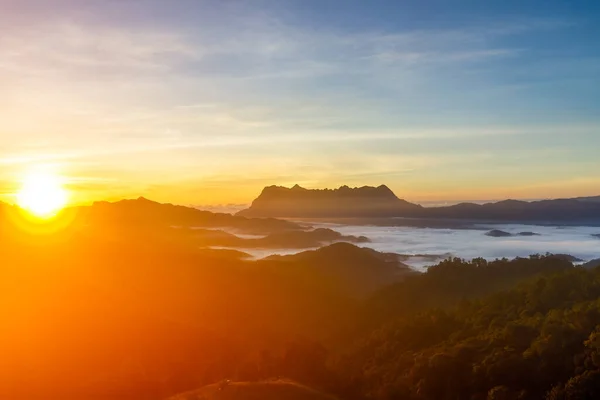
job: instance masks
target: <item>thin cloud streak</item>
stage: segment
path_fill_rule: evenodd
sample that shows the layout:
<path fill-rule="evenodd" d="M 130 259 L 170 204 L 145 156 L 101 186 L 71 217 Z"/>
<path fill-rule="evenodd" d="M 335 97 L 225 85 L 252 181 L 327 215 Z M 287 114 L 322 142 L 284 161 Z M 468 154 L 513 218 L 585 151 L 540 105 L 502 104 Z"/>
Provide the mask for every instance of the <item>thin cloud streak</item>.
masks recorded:
<path fill-rule="evenodd" d="M 230 6 L 231 13 L 198 12 L 192 23 L 160 18 L 147 19 L 138 15 L 160 14 L 161 1 L 145 6 L 115 2 L 107 6 L 111 11 L 141 11 L 126 18 L 109 18 L 101 4 L 81 6 L 86 12 L 35 12 L 28 24 L 9 26 L 0 40 L 0 177 L 34 163 L 62 163 L 72 179 L 97 179 L 88 190 L 120 180 L 140 184 L 135 188 L 172 187 L 174 182 L 196 182 L 227 177 L 224 181 L 242 183 L 250 172 L 270 177 L 270 169 L 282 169 L 286 182 L 305 181 L 315 184 L 335 184 L 334 179 L 401 186 L 408 180 L 415 191 L 419 180 L 437 185 L 429 176 L 435 168 L 443 168 L 445 174 L 468 181 L 470 170 L 503 170 L 503 157 L 517 141 L 537 164 L 526 160 L 538 172 L 546 162 L 539 156 L 545 149 L 562 145 L 556 138 L 569 133 L 575 142 L 592 138 L 600 129 L 600 122 L 591 114 L 583 116 L 556 106 L 578 96 L 552 96 L 540 89 L 539 76 L 552 83 L 559 72 L 566 79 L 582 70 L 591 76 L 594 64 L 565 62 L 557 73 L 556 63 L 530 60 L 542 54 L 530 38 L 561 34 L 577 26 L 577 20 L 545 18 L 515 18 L 487 23 L 483 20 L 432 28 L 376 25 L 350 31 L 334 25 L 312 26 L 299 20 L 291 24 L 271 11 L 236 3 Z M 573 163 L 582 169 L 586 160 L 577 147 L 563 163 Z"/>
<path fill-rule="evenodd" d="M 442 129 L 422 131 L 404 131 L 351 133 L 326 131 L 307 134 L 290 135 L 230 136 L 225 135 L 221 137 L 209 136 L 191 141 L 181 137 L 177 143 L 170 143 L 161 139 L 169 139 L 168 135 L 139 137 L 133 136 L 132 144 L 124 146 L 116 145 L 112 148 L 99 146 L 95 149 L 85 148 L 63 153 L 59 152 L 52 153 L 12 155 L 0 157 L 0 165 L 13 165 L 64 161 L 107 156 L 126 155 L 172 151 L 199 148 L 223 148 L 254 146 L 258 147 L 268 144 L 299 144 L 338 143 L 342 135 L 344 143 L 359 142 L 417 140 L 439 139 L 478 138 L 488 136 L 557 134 L 589 132 L 600 132 L 600 126 L 569 127 L 503 128 L 486 128 Z M 138 141 L 151 142 L 158 137 L 160 143 L 154 144 L 137 144 Z"/>

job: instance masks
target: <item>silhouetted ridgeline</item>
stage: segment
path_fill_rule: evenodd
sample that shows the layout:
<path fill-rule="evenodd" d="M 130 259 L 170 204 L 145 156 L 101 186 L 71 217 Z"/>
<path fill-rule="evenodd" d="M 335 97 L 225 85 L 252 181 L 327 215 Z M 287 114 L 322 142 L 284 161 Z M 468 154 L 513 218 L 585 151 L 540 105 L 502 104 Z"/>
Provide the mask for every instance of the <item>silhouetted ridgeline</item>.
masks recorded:
<path fill-rule="evenodd" d="M 291 222 L 271 218 L 263 219 L 250 219 L 223 213 L 215 213 L 177 205 L 158 203 L 141 197 L 135 200 L 123 200 L 115 202 L 96 202 L 92 206 L 80 207 L 80 212 L 86 214 L 87 218 L 104 222 L 128 222 L 142 224 L 163 224 L 183 226 L 208 227 L 228 227 L 246 233 L 254 233 L 261 234 L 300 229 L 301 227 Z"/>
<path fill-rule="evenodd" d="M 79 207 L 77 211 L 77 219 L 87 224 L 102 226 L 116 235 L 125 230 L 135 230 L 136 234 L 146 236 L 159 234 L 163 236 L 168 235 L 178 240 L 196 241 L 197 245 L 248 248 L 292 248 L 301 249 L 321 246 L 337 242 L 366 243 L 370 240 L 363 236 L 343 235 L 331 229 L 323 228 L 313 229 L 288 221 L 271 218 L 249 218 L 228 214 L 197 210 L 189 207 L 158 203 L 144 198 L 133 200 L 123 200 L 116 202 L 97 202 L 90 206 Z M 227 231 L 238 233 L 263 235 L 265 237 L 249 238 L 239 237 Z"/>
<path fill-rule="evenodd" d="M 384 286 L 403 280 L 408 276 L 419 273 L 399 261 L 399 255 L 392 253 L 383 253 L 367 248 L 360 248 L 348 243 L 338 243 L 312 251 L 307 251 L 292 255 L 282 256 L 271 256 L 258 262 L 261 265 L 277 265 L 285 263 L 281 268 L 285 268 L 290 273 L 296 273 L 300 280 L 304 276 L 321 276 L 320 281 L 346 288 L 347 294 L 353 297 L 367 295 Z"/>
<path fill-rule="evenodd" d="M 579 197 L 575 199 L 578 200 L 588 202 L 600 202 L 600 196 L 593 196 L 589 197 Z"/>
<path fill-rule="evenodd" d="M 484 204 L 464 203 L 451 206 L 426 208 L 398 198 L 387 186 L 351 188 L 343 186 L 338 189 L 308 190 L 297 185 L 292 188 L 274 186 L 266 187 L 248 209 L 238 212 L 238 216 L 294 218 L 346 218 L 391 217 L 444 219 L 466 219 L 511 222 L 525 222 L 529 221 L 546 222 L 600 223 L 600 203 L 594 198 L 545 200 L 531 202 L 512 200 Z"/>
<path fill-rule="evenodd" d="M 382 217 L 407 213 L 415 213 L 422 207 L 400 199 L 386 186 L 353 188 L 343 186 L 337 189 L 309 190 L 296 185 L 290 189 L 284 187 L 272 186 L 264 188 L 259 197 L 254 200 L 250 208 L 240 211 L 237 215 L 244 216 L 263 217 L 267 216 L 276 217 L 348 217 L 357 216 Z"/>

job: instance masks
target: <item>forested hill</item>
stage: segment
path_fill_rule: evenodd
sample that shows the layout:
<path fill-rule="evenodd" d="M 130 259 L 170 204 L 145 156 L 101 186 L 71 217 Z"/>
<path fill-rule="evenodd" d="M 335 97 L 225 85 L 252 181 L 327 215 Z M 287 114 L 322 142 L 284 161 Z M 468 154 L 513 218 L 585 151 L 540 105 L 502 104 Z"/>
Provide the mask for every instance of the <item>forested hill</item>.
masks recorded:
<path fill-rule="evenodd" d="M 306 228 L 292 222 L 273 218 L 249 218 L 223 213 L 215 213 L 186 206 L 167 203 L 161 203 L 142 197 L 135 199 L 125 199 L 113 202 L 103 201 L 97 201 L 90 205 L 84 205 L 67 207 L 59 213 L 63 221 L 68 221 L 69 225 L 115 226 L 120 228 L 139 227 L 145 227 L 151 229 L 174 226 L 212 229 L 213 228 L 228 228 L 241 233 L 264 235 L 306 230 Z M 26 217 L 27 212 L 14 205 L 0 202 L 0 224 L 14 224 L 16 219 Z"/>
<path fill-rule="evenodd" d="M 246 261 L 236 252 L 202 248 L 183 231 L 136 224 L 137 218 L 120 220 L 119 229 L 110 228 L 112 218 L 122 215 L 121 211 L 87 219 L 88 223 L 70 231 L 16 233 L 5 225 L 0 232 L 0 248 L 4 260 L 0 275 L 0 303 L 3 307 L 0 341 L 0 399 L 52 398 L 69 400 L 94 398 L 162 400 L 181 393 L 197 393 L 200 399 L 237 399 L 203 391 L 223 381 L 243 383 L 239 400 L 273 398 L 289 388 L 302 399 L 336 398 L 342 400 L 568 399 L 595 398 L 600 382 L 598 326 L 600 319 L 600 270 L 576 268 L 563 256 L 539 256 L 498 261 L 448 259 L 423 273 L 413 273 L 388 254 L 339 243 L 319 250 L 260 261 Z M 295 387 L 260 386 L 274 379 L 294 382 Z M 593 397 L 570 397 L 566 394 L 584 392 Z"/>
<path fill-rule="evenodd" d="M 575 400 L 600 398 L 600 270 L 570 269 L 525 282 L 510 289 L 475 300 L 459 302 L 459 306 L 450 310 L 430 309 L 420 314 L 409 317 L 401 317 L 372 333 L 339 367 L 346 381 L 357 382 L 364 397 L 374 399 L 403 399 L 436 400 L 471 399 Z"/>
<path fill-rule="evenodd" d="M 290 343 L 281 355 L 263 353 L 255 362 L 245 366 L 244 373 L 238 377 L 259 381 L 273 375 L 290 377 L 321 392 L 333 393 L 338 399 L 357 400 L 451 400 L 462 399 L 485 400 L 575 400 L 600 398 L 600 270 L 577 269 L 562 257 L 536 256 L 527 259 L 464 262 L 458 259 L 448 260 L 423 274 L 414 276 L 380 291 L 364 304 L 353 329 L 347 329 L 345 335 L 354 337 L 356 343 L 341 350 L 331 343 L 324 345 L 309 341 Z"/>
<path fill-rule="evenodd" d="M 591 198 L 544 200 L 530 202 L 526 201 L 510 200 L 484 204 L 466 203 L 443 207 L 424 207 L 398 198 L 387 186 L 351 188 L 346 186 L 335 189 L 311 190 L 297 185 L 291 188 L 272 186 L 266 187 L 248 209 L 238 212 L 239 216 L 294 218 L 346 218 L 391 217 L 444 219 L 463 219 L 514 222 L 566 222 L 586 224 L 600 224 L 600 201 L 590 201 Z"/>

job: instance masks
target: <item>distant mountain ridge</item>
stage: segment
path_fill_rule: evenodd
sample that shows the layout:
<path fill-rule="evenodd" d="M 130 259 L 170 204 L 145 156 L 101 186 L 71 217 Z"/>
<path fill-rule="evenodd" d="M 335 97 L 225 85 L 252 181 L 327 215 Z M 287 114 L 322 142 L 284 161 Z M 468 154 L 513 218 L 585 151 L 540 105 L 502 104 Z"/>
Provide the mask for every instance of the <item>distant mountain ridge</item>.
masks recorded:
<path fill-rule="evenodd" d="M 337 189 L 306 189 L 296 185 L 291 188 L 276 186 L 266 187 L 248 209 L 240 211 L 237 215 L 251 217 L 304 218 L 351 218 L 394 217 L 440 219 L 479 220 L 509 222 L 573 222 L 578 221 L 600 223 L 600 204 L 594 197 L 535 201 L 506 200 L 487 204 L 464 203 L 448 206 L 426 208 L 399 198 L 385 185 L 374 187 L 367 186 L 355 188 L 344 186 Z"/>
<path fill-rule="evenodd" d="M 191 226 L 209 228 L 229 227 L 247 233 L 264 234 L 294 230 L 304 229 L 292 222 L 273 219 L 263 219 L 259 220 L 239 217 L 229 214 L 204 211 L 189 207 L 164 203 L 160 203 L 141 197 L 137 199 L 126 199 L 114 202 L 99 201 L 90 206 L 79 206 L 79 213 L 92 220 L 105 222 L 145 224 L 157 224 L 176 226 Z"/>
<path fill-rule="evenodd" d="M 589 197 L 579 197 L 574 199 L 576 200 L 588 202 L 596 202 L 600 203 L 600 196 L 591 196 Z"/>
<path fill-rule="evenodd" d="M 416 212 L 423 207 L 398 198 L 385 184 L 375 187 L 366 186 L 355 188 L 351 188 L 347 186 L 342 186 L 336 189 L 306 189 L 296 184 L 291 188 L 279 186 L 271 186 L 264 188 L 259 197 L 252 202 L 250 208 L 240 211 L 235 215 L 253 217 L 338 217 L 359 216 L 382 217 L 410 212 Z"/>

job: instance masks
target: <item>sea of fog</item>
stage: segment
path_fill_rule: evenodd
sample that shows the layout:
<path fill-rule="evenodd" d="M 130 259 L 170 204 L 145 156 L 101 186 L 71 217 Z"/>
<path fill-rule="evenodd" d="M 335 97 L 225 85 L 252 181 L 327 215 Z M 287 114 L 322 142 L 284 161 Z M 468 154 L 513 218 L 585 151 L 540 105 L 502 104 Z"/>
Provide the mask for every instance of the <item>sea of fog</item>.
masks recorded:
<path fill-rule="evenodd" d="M 600 258 L 600 239 L 591 235 L 600 233 L 600 228 L 588 227 L 560 227 L 517 225 L 496 225 L 476 226 L 472 229 L 445 229 L 402 227 L 358 226 L 320 223 L 312 226 L 331 228 L 345 235 L 363 235 L 368 237 L 372 242 L 359 245 L 380 251 L 411 255 L 438 255 L 441 259 L 453 256 L 469 259 L 480 257 L 487 259 L 525 257 L 534 254 L 544 254 L 548 252 L 558 254 L 569 254 L 585 261 Z M 260 259 L 273 254 L 293 254 L 300 251 L 297 249 L 238 249 Z M 491 229 L 497 229 L 514 234 L 521 232 L 536 232 L 539 236 L 491 237 L 484 234 Z M 422 270 L 433 263 L 430 258 L 410 257 L 404 262 L 415 269 Z"/>

